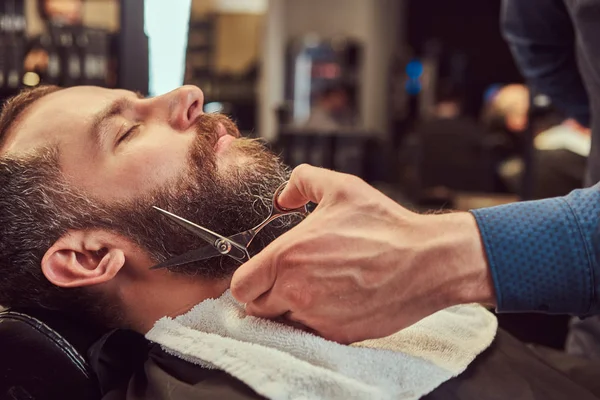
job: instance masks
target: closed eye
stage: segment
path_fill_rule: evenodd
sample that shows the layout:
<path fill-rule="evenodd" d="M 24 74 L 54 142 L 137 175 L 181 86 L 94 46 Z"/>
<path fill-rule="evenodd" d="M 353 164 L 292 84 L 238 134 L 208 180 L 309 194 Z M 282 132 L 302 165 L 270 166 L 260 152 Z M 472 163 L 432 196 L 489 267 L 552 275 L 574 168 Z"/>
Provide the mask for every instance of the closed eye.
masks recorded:
<path fill-rule="evenodd" d="M 139 130 L 140 124 L 135 124 L 137 125 L 134 125 L 122 135 L 118 138 L 117 142 L 117 146 L 124 142 L 126 142 L 132 138 L 137 132 Z"/>

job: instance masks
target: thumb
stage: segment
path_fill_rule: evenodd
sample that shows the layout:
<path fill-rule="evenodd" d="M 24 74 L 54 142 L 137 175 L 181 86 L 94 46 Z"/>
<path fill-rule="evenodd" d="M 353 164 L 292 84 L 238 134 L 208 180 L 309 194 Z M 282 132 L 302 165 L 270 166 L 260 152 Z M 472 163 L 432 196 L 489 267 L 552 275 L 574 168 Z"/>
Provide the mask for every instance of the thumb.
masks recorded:
<path fill-rule="evenodd" d="M 235 299 L 242 303 L 248 303 L 253 301 L 271 289 L 275 283 L 276 275 L 276 266 L 271 261 L 274 256 L 274 250 L 273 246 L 276 242 L 273 242 L 259 253 L 238 268 L 233 274 L 230 289 L 231 293 Z"/>
<path fill-rule="evenodd" d="M 322 168 L 316 167 L 306 164 L 302 164 L 294 169 L 287 185 L 280 194 L 277 200 L 279 206 L 291 209 L 300 207 L 310 202 L 320 204 L 327 191 L 332 189 L 343 174 Z"/>

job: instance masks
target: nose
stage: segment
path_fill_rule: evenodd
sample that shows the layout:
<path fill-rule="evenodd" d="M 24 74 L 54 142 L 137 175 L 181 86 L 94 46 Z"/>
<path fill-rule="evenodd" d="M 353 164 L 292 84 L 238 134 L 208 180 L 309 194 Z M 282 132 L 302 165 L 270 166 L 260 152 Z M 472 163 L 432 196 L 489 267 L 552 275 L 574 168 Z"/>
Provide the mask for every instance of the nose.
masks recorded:
<path fill-rule="evenodd" d="M 169 122 L 174 129 L 184 131 L 191 127 L 196 119 L 203 113 L 204 97 L 202 90 L 196 86 L 190 85 L 186 85 L 164 95 L 169 97 Z"/>

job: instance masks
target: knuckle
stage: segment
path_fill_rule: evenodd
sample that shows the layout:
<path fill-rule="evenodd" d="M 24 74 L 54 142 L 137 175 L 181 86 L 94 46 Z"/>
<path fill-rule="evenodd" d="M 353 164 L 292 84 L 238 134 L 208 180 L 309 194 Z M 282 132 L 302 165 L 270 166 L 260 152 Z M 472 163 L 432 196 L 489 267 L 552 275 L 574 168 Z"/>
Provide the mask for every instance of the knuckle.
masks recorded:
<path fill-rule="evenodd" d="M 339 184 L 335 192 L 335 196 L 337 200 L 344 200 L 349 199 L 355 196 L 360 190 L 361 185 L 364 184 L 364 181 L 358 177 L 348 174 L 343 174 L 339 180 Z"/>
<path fill-rule="evenodd" d="M 336 202 L 341 202 L 343 203 L 349 201 L 353 198 L 352 193 L 352 191 L 348 188 L 344 186 L 343 186 L 334 192 L 333 199 Z"/>
<path fill-rule="evenodd" d="M 303 175 L 308 172 L 311 168 L 315 168 L 314 167 L 306 163 L 303 163 L 294 168 L 293 172 L 292 170 L 292 175 Z"/>
<path fill-rule="evenodd" d="M 243 281 L 233 279 L 230 286 L 230 291 L 233 297 L 239 301 L 244 302 L 246 302 L 246 289 L 245 285 Z"/>
<path fill-rule="evenodd" d="M 230 291 L 233 297 L 237 299 L 239 299 L 244 296 L 243 295 L 243 291 L 241 285 L 238 281 L 234 280 L 233 279 L 230 285 Z"/>
<path fill-rule="evenodd" d="M 299 283 L 295 281 L 291 281 L 284 285 L 284 292 L 285 300 L 292 306 L 294 310 L 304 310 L 308 309 L 312 306 L 313 302 L 313 296 L 311 292 L 304 285 Z"/>
<path fill-rule="evenodd" d="M 301 234 L 295 234 L 288 237 L 288 240 L 284 243 L 282 242 L 274 253 L 273 258 L 273 263 L 277 272 L 284 272 L 289 270 L 294 271 L 302 262 L 302 257 L 305 252 L 305 243 L 307 239 Z"/>
<path fill-rule="evenodd" d="M 300 237 L 288 242 L 285 245 L 280 247 L 276 253 L 273 260 L 276 271 L 276 279 L 281 290 L 281 297 L 295 310 L 301 310 L 309 308 L 314 304 L 315 290 L 314 285 L 308 285 L 308 276 L 311 272 L 307 270 L 307 266 L 311 263 L 307 256 L 307 249 L 310 245 L 306 238 Z"/>

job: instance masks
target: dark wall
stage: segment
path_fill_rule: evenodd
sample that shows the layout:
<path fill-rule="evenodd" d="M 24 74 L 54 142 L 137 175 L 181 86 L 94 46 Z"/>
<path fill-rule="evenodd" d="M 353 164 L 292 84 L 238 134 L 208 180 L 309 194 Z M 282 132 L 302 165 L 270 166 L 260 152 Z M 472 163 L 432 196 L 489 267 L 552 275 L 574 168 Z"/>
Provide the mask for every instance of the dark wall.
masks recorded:
<path fill-rule="evenodd" d="M 408 0 L 408 42 L 417 55 L 422 55 L 429 40 L 436 39 L 441 43 L 445 54 L 460 52 L 464 54 L 467 64 L 465 76 L 465 90 L 468 110 L 473 113 L 478 112 L 485 89 L 492 83 L 522 82 L 522 79 L 514 63 L 508 47 L 501 35 L 500 28 L 500 0 Z"/>
<path fill-rule="evenodd" d="M 121 26 L 118 39 L 119 71 L 118 75 L 119 79 L 118 86 L 121 88 L 139 92 L 144 95 L 148 95 L 149 81 L 149 67 L 148 40 L 144 30 L 144 0 L 121 0 L 120 7 L 121 11 L 120 22 Z"/>

